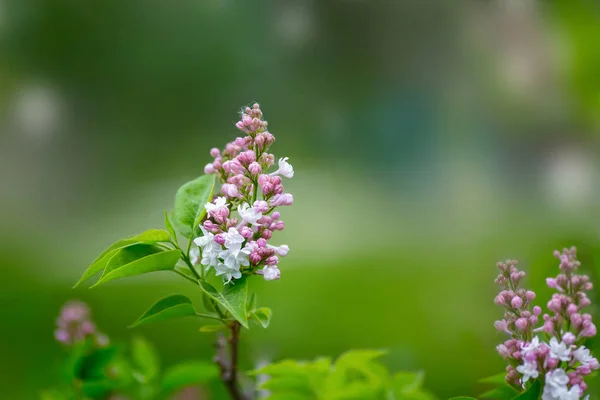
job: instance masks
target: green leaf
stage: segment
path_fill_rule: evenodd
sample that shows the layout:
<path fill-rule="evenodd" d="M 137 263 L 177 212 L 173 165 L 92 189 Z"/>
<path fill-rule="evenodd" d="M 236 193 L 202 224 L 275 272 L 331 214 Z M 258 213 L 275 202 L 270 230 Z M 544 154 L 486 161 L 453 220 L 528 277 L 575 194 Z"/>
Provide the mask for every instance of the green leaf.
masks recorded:
<path fill-rule="evenodd" d="M 164 249 L 152 244 L 134 244 L 117 250 L 109 260 L 100 279 L 107 275 L 112 271 L 144 257 L 161 252 Z"/>
<path fill-rule="evenodd" d="M 74 287 L 76 287 L 101 271 L 103 271 L 109 261 L 116 252 L 120 249 L 127 246 L 138 243 L 150 243 L 167 242 L 171 239 L 167 231 L 153 229 L 131 237 L 115 242 L 104 251 L 100 255 L 86 270 L 80 279 L 75 285 Z"/>
<path fill-rule="evenodd" d="M 141 258 L 112 271 L 104 276 L 95 284 L 91 287 L 94 287 L 106 282 L 127 277 L 135 276 L 151 272 L 159 271 L 172 270 L 182 254 L 180 250 L 167 250 Z"/>
<path fill-rule="evenodd" d="M 195 316 L 196 314 L 192 301 L 186 296 L 178 294 L 173 294 L 159 300 L 153 305 L 136 321 L 129 328 L 145 324 L 150 323 L 168 320 L 174 318 L 189 316 Z"/>
<path fill-rule="evenodd" d="M 506 399 L 512 399 L 517 393 L 513 388 L 506 384 L 505 385 L 497 387 L 482 394 L 478 396 L 483 399 L 497 399 L 501 400 Z"/>
<path fill-rule="evenodd" d="M 399 372 L 394 375 L 392 380 L 392 384 L 396 391 L 400 394 L 406 394 L 413 393 L 417 391 L 422 387 L 424 380 L 424 373 L 422 372 L 412 373 L 414 372 Z"/>
<path fill-rule="evenodd" d="M 367 364 L 376 359 L 386 354 L 388 352 L 381 350 L 351 350 L 344 353 L 337 359 L 336 363 L 336 367 L 346 367 L 363 368 Z"/>
<path fill-rule="evenodd" d="M 164 211 L 164 221 L 165 227 L 173 239 L 176 244 L 177 242 L 177 236 L 174 228 L 169 218 L 167 211 Z"/>
<path fill-rule="evenodd" d="M 243 277 L 232 282 L 226 286 L 222 293 L 220 293 L 211 285 L 205 281 L 199 281 L 199 285 L 206 294 L 225 308 L 238 321 L 246 328 L 248 328 L 248 321 L 246 309 L 246 305 L 248 292 L 247 277 Z"/>
<path fill-rule="evenodd" d="M 477 399 L 470 397 L 462 396 L 458 396 L 460 397 L 454 397 L 448 400 L 477 400 Z"/>
<path fill-rule="evenodd" d="M 256 293 L 253 292 L 250 296 L 250 299 L 248 300 L 247 307 L 248 312 L 252 312 L 250 311 L 254 310 L 256 301 Z"/>
<path fill-rule="evenodd" d="M 218 378 L 219 374 L 218 368 L 215 364 L 204 361 L 193 361 L 179 364 L 167 370 L 164 375 L 161 384 L 161 393 L 165 396 L 187 386 L 198 384 L 205 384 Z"/>
<path fill-rule="evenodd" d="M 505 381 L 506 373 L 506 372 L 503 372 L 478 380 L 479 383 L 485 383 L 499 385 L 503 385 L 507 382 Z"/>
<path fill-rule="evenodd" d="M 132 358 L 134 363 L 135 369 L 134 375 L 140 382 L 145 383 L 152 381 L 158 375 L 160 368 L 159 358 L 157 353 L 153 346 L 148 341 L 141 337 L 134 337 L 132 344 Z"/>
<path fill-rule="evenodd" d="M 541 384 L 539 380 L 536 380 L 526 391 L 520 394 L 515 397 L 513 397 L 513 400 L 538 400 L 540 396 L 541 392 Z"/>
<path fill-rule="evenodd" d="M 189 238 L 195 231 L 206 212 L 204 205 L 210 201 L 214 193 L 215 179 L 215 175 L 210 175 L 204 175 L 181 186 L 177 192 L 175 198 L 175 208 L 173 214 L 173 221 L 182 235 Z"/>
<path fill-rule="evenodd" d="M 224 329 L 227 327 L 226 326 L 222 324 L 220 325 L 210 325 L 202 326 L 199 330 L 200 332 L 207 333 L 219 331 Z"/>
<path fill-rule="evenodd" d="M 263 327 L 263 328 L 267 328 L 269 326 L 272 314 L 272 310 L 270 308 L 266 307 L 262 307 L 257 309 L 252 313 L 252 317 L 258 321 Z"/>
<path fill-rule="evenodd" d="M 203 292 L 202 295 L 202 299 L 203 305 L 206 311 L 211 312 L 216 311 L 213 303 L 211 300 L 211 299 L 207 294 Z"/>

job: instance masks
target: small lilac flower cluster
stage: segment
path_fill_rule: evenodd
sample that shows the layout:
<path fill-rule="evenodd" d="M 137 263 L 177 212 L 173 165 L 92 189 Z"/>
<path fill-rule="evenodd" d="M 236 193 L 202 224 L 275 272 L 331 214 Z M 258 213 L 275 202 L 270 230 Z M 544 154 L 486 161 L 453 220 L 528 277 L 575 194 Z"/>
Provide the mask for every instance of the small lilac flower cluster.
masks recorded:
<path fill-rule="evenodd" d="M 575 274 L 580 265 L 576 258 L 576 249 L 572 248 L 553 252 L 560 261 L 561 273 L 555 278 L 547 278 L 547 285 L 558 292 L 553 295 L 547 306 L 552 315 L 544 314 L 542 327 L 536 327 L 542 311 L 538 305 L 530 311 L 531 302 L 535 297 L 535 293 L 518 287 L 525 273 L 516 269 L 517 261 L 511 261 L 497 264 L 501 272 L 495 281 L 504 288 L 495 299 L 495 303 L 506 308 L 504 319 L 495 322 L 496 329 L 508 333 L 512 338 L 497 347 L 499 354 L 509 362 L 507 369 L 506 382 L 516 388 L 525 386 L 527 380 L 540 378 L 544 381 L 542 400 L 563 400 L 580 399 L 587 388 L 583 378 L 600 367 L 598 360 L 591 355 L 589 350 L 582 345 L 585 340 L 596 335 L 596 329 L 589 314 L 580 311 L 591 303 L 585 292 L 593 289 L 588 276 Z M 543 339 L 535 335 L 539 333 L 543 335 Z"/>
<path fill-rule="evenodd" d="M 93 339 L 98 346 L 106 346 L 108 343 L 108 338 L 103 334 L 98 332 L 94 323 L 91 319 L 91 314 L 89 308 L 85 303 L 78 301 L 68 301 L 61 309 L 60 315 L 57 319 L 57 328 L 55 331 L 55 336 L 56 340 L 64 344 L 69 345 L 84 341 L 89 338 Z"/>
<path fill-rule="evenodd" d="M 279 257 L 286 256 L 290 248 L 286 245 L 275 246 L 268 243 L 274 232 L 283 230 L 285 225 L 280 218 L 280 212 L 275 211 L 277 207 L 293 205 L 293 195 L 284 192 L 282 177 L 291 178 L 295 175 L 287 157 L 278 160 L 278 169 L 270 173 L 265 172 L 275 164 L 275 156 L 267 152 L 276 138 L 267 130 L 267 123 L 258 104 L 254 104 L 252 108 L 246 107 L 241 114 L 241 119 L 235 126 L 247 136 L 237 138 L 226 145 L 223 151 L 213 147 L 209 154 L 215 159 L 205 167 L 205 174 L 216 174 L 222 184 L 221 189 L 222 196 L 217 197 L 205 205 L 206 217 L 200 226 L 203 235 L 193 240 L 198 247 L 191 250 L 191 256 L 193 263 L 200 263 L 208 269 L 215 268 L 216 275 L 222 276 L 226 283 L 241 278 L 243 274 L 258 274 L 263 276 L 265 280 L 279 280 L 280 272 L 278 267 Z M 237 211 L 237 217 L 232 216 L 233 211 Z"/>

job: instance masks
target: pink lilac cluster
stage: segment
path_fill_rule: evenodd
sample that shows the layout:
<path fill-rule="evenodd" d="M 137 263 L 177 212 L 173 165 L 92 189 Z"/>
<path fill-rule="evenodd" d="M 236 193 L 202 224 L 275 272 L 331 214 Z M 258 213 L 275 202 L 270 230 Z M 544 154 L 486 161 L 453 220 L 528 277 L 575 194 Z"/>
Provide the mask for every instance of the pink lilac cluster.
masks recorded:
<path fill-rule="evenodd" d="M 78 301 L 68 301 L 62 308 L 59 316 L 57 319 L 57 328 L 55 331 L 55 337 L 57 341 L 67 345 L 72 345 L 78 342 L 81 342 L 89 338 L 94 340 L 97 345 L 104 346 L 108 344 L 108 338 L 104 335 L 98 332 L 94 323 L 91 319 L 91 314 L 89 308 L 85 303 Z"/>
<path fill-rule="evenodd" d="M 193 241 L 199 248 L 194 248 L 190 255 L 194 262 L 199 262 L 208 269 L 214 268 L 217 276 L 222 276 L 226 283 L 241 278 L 243 274 L 258 274 L 263 276 L 265 280 L 275 280 L 280 278 L 279 258 L 286 256 L 290 248 L 286 245 L 275 246 L 269 243 L 275 231 L 282 231 L 285 225 L 278 210 L 279 207 L 293 205 L 293 195 L 284 191 L 283 178 L 293 178 L 294 171 L 287 158 L 279 158 L 275 171 L 267 172 L 275 163 L 275 157 L 267 151 L 276 139 L 267 129 L 267 123 L 258 104 L 242 109 L 241 120 L 235 125 L 244 135 L 227 144 L 223 150 L 213 148 L 209 154 L 215 159 L 205 167 L 205 174 L 216 174 L 221 183 L 221 194 L 205 205 L 207 214 L 200 226 L 203 235 Z"/>
<path fill-rule="evenodd" d="M 523 387 L 530 380 L 540 379 L 543 383 L 542 400 L 569 400 L 580 399 L 588 388 L 583 379 L 600 367 L 598 361 L 583 344 L 586 339 L 596 335 L 596 330 L 590 314 L 582 313 L 582 309 L 591 303 L 585 292 L 593 289 L 588 276 L 575 274 L 581 263 L 576 258 L 576 249 L 572 248 L 553 252 L 560 261 L 559 267 L 562 272 L 555 278 L 547 278 L 547 285 L 557 291 L 546 305 L 551 314 L 544 314 L 542 326 L 536 327 L 542 311 L 538 305 L 529 310 L 535 293 L 518 287 L 525 273 L 518 270 L 516 260 L 497 264 L 501 272 L 495 281 L 504 288 L 495 299 L 496 304 L 504 307 L 506 311 L 503 319 L 495 322 L 496 329 L 509 334 L 512 338 L 497 347 L 499 354 L 509 362 L 507 369 L 506 382 L 516 388 Z"/>

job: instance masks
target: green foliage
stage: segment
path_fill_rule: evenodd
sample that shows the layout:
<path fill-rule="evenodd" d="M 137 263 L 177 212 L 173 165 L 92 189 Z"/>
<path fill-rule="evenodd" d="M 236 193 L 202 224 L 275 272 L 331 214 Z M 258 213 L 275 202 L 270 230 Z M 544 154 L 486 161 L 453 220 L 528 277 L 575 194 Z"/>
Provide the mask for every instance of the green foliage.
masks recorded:
<path fill-rule="evenodd" d="M 204 293 L 224 308 L 241 324 L 248 329 L 247 301 L 248 297 L 248 286 L 246 277 L 242 277 L 227 285 L 221 293 L 216 290 L 212 285 L 205 281 L 200 281 L 199 284 Z"/>
<path fill-rule="evenodd" d="M 204 206 L 212 197 L 214 193 L 215 179 L 215 175 L 205 175 L 186 183 L 180 187 L 175 196 L 175 208 L 172 215 L 172 221 L 178 232 L 188 238 L 194 236 L 200 222 L 206 212 Z"/>
<path fill-rule="evenodd" d="M 541 384 L 539 380 L 535 380 L 531 386 L 524 392 L 520 394 L 515 397 L 513 397 L 513 400 L 538 400 L 540 397 L 542 389 Z"/>
<path fill-rule="evenodd" d="M 506 372 L 502 372 L 492 376 L 484 378 L 479 380 L 480 383 L 494 385 L 495 387 L 479 395 L 480 399 L 492 399 L 507 400 L 512 399 L 518 394 L 516 390 L 507 384 L 505 380 Z"/>
<path fill-rule="evenodd" d="M 170 295 L 159 300 L 153 305 L 129 327 L 133 327 L 149 323 L 163 321 L 178 317 L 191 316 L 195 316 L 196 312 L 190 299 L 184 295 L 174 294 L 175 295 Z"/>
<path fill-rule="evenodd" d="M 160 369 L 160 363 L 158 354 L 151 343 L 141 337 L 135 337 L 132 342 L 132 350 L 131 348 L 134 371 L 134 376 L 142 383 L 150 382 L 158 376 Z"/>
<path fill-rule="evenodd" d="M 111 259 L 122 249 L 132 245 L 141 244 L 153 244 L 167 242 L 171 241 L 168 231 L 152 229 L 132 237 L 115 242 L 108 248 L 89 266 L 75 286 L 76 287 L 98 273 L 105 270 Z"/>
<path fill-rule="evenodd" d="M 307 399 L 321 400 L 364 399 L 431 400 L 435 398 L 422 389 L 423 373 L 399 373 L 391 377 L 387 369 L 376 360 L 386 352 L 375 350 L 354 350 L 343 353 L 334 364 L 329 358 L 321 358 L 311 362 L 301 362 L 293 360 L 285 360 L 281 362 L 269 365 L 252 373 L 266 375 L 271 378 L 261 385 L 262 389 L 269 390 L 271 394 L 268 399 Z"/>
<path fill-rule="evenodd" d="M 158 271 L 173 270 L 181 255 L 181 251 L 177 249 L 175 250 L 166 250 L 151 254 L 135 260 L 117 268 L 102 276 L 98 282 L 91 287 L 94 287 L 112 280 L 124 278 L 143 274 Z"/>
<path fill-rule="evenodd" d="M 206 361 L 193 361 L 191 362 L 181 363 L 167 370 L 162 378 L 160 386 L 161 398 L 187 386 L 198 384 L 206 384 L 218 378 L 219 374 L 218 367 L 214 364 Z"/>
<path fill-rule="evenodd" d="M 166 230 L 167 230 L 172 237 L 174 242 L 177 243 L 177 235 L 172 223 L 171 222 L 168 215 L 167 211 L 164 211 L 164 222 Z"/>
<path fill-rule="evenodd" d="M 263 328 L 267 328 L 269 326 L 272 315 L 272 311 L 270 308 L 266 307 L 261 307 L 259 308 L 254 310 L 250 312 L 250 318 L 255 320 L 260 323 L 263 327 Z"/>

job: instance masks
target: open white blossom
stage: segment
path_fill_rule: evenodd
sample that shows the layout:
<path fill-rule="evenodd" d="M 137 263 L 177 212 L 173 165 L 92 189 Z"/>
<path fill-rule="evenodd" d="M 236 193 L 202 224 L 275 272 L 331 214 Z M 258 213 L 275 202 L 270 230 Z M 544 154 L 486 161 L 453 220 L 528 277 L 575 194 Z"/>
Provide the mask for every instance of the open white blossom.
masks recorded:
<path fill-rule="evenodd" d="M 202 225 L 200 226 L 203 236 L 194 239 L 194 243 L 202 249 L 202 255 L 201 264 L 209 267 L 211 266 L 215 267 L 218 263 L 218 258 L 219 253 L 222 249 L 221 245 L 220 245 L 214 241 L 214 234 L 205 230 Z"/>
<path fill-rule="evenodd" d="M 262 217 L 262 213 L 257 211 L 246 202 L 238 206 L 237 210 L 240 216 L 245 223 L 248 223 L 254 226 L 261 226 L 257 221 Z"/>
<path fill-rule="evenodd" d="M 564 342 L 560 342 L 554 337 L 549 341 L 550 349 L 550 357 L 558 359 L 562 361 L 570 361 L 570 350 L 568 346 Z"/>
<path fill-rule="evenodd" d="M 581 346 L 573 352 L 573 357 L 580 362 L 585 365 L 592 363 L 597 363 L 597 360 L 590 354 L 590 350 L 586 348 L 583 346 Z"/>
<path fill-rule="evenodd" d="M 224 281 L 224 283 L 228 283 L 233 279 L 237 279 L 241 278 L 242 274 L 239 270 L 239 268 L 236 270 L 235 268 L 231 268 L 226 265 L 222 263 L 218 263 L 215 268 L 216 272 L 216 276 L 222 276 Z"/>
<path fill-rule="evenodd" d="M 526 362 L 522 365 L 517 366 L 516 370 L 523 375 L 522 382 L 524 384 L 531 378 L 535 379 L 539 376 L 539 372 L 537 369 L 537 363 L 532 363 Z"/>
<path fill-rule="evenodd" d="M 214 202 L 209 202 L 205 204 L 205 208 L 208 214 L 209 212 L 215 211 L 223 207 L 227 207 L 227 201 L 226 197 L 224 197 L 220 196 L 215 199 Z"/>
<path fill-rule="evenodd" d="M 542 397 L 542 400 L 562 400 L 565 393 L 567 393 L 567 385 L 569 381 L 569 378 L 564 370 L 560 368 L 554 370 L 547 373 Z"/>
<path fill-rule="evenodd" d="M 524 354 L 536 351 L 540 346 L 540 342 L 538 337 L 536 335 L 531 341 L 528 345 L 523 344 L 521 347 Z"/>
<path fill-rule="evenodd" d="M 268 281 L 271 280 L 276 280 L 280 278 L 280 272 L 277 266 L 265 266 L 262 271 L 264 279 Z"/>
<path fill-rule="evenodd" d="M 281 175 L 287 178 L 292 178 L 294 175 L 294 171 L 292 165 L 286 161 L 290 158 L 286 157 L 284 158 L 280 158 L 278 162 L 278 170 L 270 174 L 273 175 Z"/>

